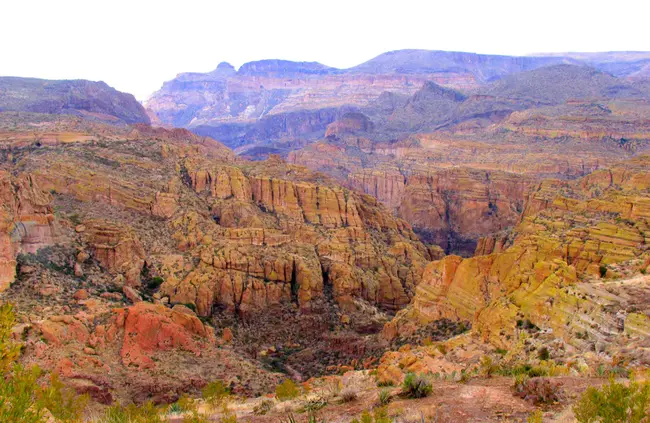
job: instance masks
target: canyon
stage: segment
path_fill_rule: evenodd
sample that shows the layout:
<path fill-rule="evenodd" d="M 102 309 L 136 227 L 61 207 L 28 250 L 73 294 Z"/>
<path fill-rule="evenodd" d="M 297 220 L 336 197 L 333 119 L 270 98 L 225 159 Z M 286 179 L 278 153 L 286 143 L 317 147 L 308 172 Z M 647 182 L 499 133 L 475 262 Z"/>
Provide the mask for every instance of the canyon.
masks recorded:
<path fill-rule="evenodd" d="M 168 82 L 142 106 L 131 96 L 95 82 L 0 77 L 0 300 L 16 307 L 12 338 L 21 345 L 21 362 L 58 376 L 76 394 L 87 394 L 97 409 L 119 403 L 178 404 L 218 380 L 240 399 L 222 410 L 210 409 L 212 419 L 227 418 L 229 411 L 248 422 L 277 421 L 317 403 L 316 413 L 329 420 L 347 422 L 376 405 L 385 389 L 393 400 L 386 408 L 396 420 L 419 415 L 457 421 L 524 421 L 537 410 L 551 421 L 562 421 L 587 386 L 601 386 L 605 373 L 620 378 L 645 372 L 650 365 L 650 228 L 650 92 L 645 72 L 650 56 L 644 53 L 565 54 L 516 57 L 409 50 L 387 53 L 351 69 L 335 69 L 313 62 L 264 61 L 247 63 L 237 70 L 225 62 L 207 74 L 185 73 Z M 550 384 L 571 394 L 546 407 L 517 395 L 528 384 Z M 397 388 L 415 374 L 429 377 L 436 393 L 431 398 L 411 399 Z M 287 402 L 272 393 L 288 377 L 298 383 L 299 398 Z M 510 387 L 515 368 L 532 377 Z M 341 388 L 359 391 L 348 404 Z"/>

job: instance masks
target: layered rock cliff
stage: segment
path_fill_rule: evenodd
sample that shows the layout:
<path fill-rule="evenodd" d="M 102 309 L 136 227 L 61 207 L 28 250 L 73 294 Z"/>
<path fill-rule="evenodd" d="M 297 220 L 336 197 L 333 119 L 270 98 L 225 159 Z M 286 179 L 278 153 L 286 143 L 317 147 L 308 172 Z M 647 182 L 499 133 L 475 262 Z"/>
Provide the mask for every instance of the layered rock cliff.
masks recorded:
<path fill-rule="evenodd" d="M 639 327 L 637 313 L 648 314 L 644 294 L 636 298 L 631 293 L 643 286 L 643 282 L 634 277 L 626 279 L 627 272 L 645 271 L 649 198 L 647 192 L 650 164 L 648 157 L 641 157 L 593 173 L 575 181 L 548 180 L 541 183 L 528 196 L 520 221 L 505 244 L 497 238 L 482 243 L 481 255 L 466 259 L 451 255 L 428 265 L 412 303 L 384 328 L 388 337 L 411 332 L 421 325 L 442 318 L 472 322 L 474 332 L 487 342 L 500 347 L 510 346 L 517 341 L 519 332 L 526 328 L 547 331 L 575 348 L 588 349 L 596 343 L 607 349 L 615 348 L 617 338 L 625 334 L 635 337 L 645 336 L 647 317 L 640 319 L 646 322 Z"/>
<path fill-rule="evenodd" d="M 96 131 L 109 129 L 63 116 L 57 119 L 27 114 L 24 118 L 43 120 L 40 130 L 50 135 L 49 143 L 37 143 L 38 134 L 4 139 L 1 182 L 2 208 L 1 258 L 3 299 L 15 303 L 25 330 L 26 358 L 60 373 L 66 382 L 106 403 L 125 397 L 141 400 L 172 401 L 182 392 L 197 391 L 212 379 L 231 380 L 239 392 L 260 393 L 277 383 L 277 376 L 251 361 L 258 351 L 247 354 L 217 348 L 228 341 L 215 341 L 215 329 L 204 322 L 222 325 L 255 324 L 260 316 L 274 315 L 314 333 L 322 355 L 337 339 L 329 339 L 329 330 L 347 328 L 351 337 L 360 337 L 353 328 L 376 333 L 387 317 L 409 303 L 432 252 L 421 243 L 406 222 L 394 217 L 374 198 L 351 191 L 323 175 L 274 157 L 264 162 L 237 161 L 220 143 L 179 130 L 152 129 L 145 126 L 117 127 L 110 137 L 99 138 Z M 57 128 L 74 131 L 74 141 L 63 141 Z M 161 376 L 181 363 L 184 370 L 169 378 Z M 323 320 L 318 326 L 305 325 L 314 319 Z M 263 335 L 283 334 L 279 327 Z M 126 382 L 138 373 L 138 384 Z"/>

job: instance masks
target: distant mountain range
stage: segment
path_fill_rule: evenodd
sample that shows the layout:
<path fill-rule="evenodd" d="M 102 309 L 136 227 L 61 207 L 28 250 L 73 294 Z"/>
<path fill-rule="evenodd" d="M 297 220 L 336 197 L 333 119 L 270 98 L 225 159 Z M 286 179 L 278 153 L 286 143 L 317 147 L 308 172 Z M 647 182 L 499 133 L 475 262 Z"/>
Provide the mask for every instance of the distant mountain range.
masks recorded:
<path fill-rule="evenodd" d="M 507 116 L 510 112 L 540 105 L 556 104 L 575 98 L 647 98 L 647 77 L 650 66 L 650 52 L 569 53 L 519 57 L 425 50 L 400 50 L 382 54 L 371 60 L 349 69 L 337 69 L 314 62 L 295 62 L 279 60 L 263 60 L 244 64 L 238 70 L 226 63 L 221 63 L 214 71 L 207 73 L 184 73 L 169 81 L 147 101 L 146 106 L 163 124 L 188 128 L 199 134 L 211 136 L 233 148 L 246 149 L 251 145 L 282 143 L 303 143 L 324 137 L 328 126 L 350 113 L 361 113 L 369 119 L 376 139 L 386 139 L 417 131 L 431 130 L 470 119 L 486 118 L 488 122 Z M 445 90 L 454 90 L 457 94 L 447 95 Z"/>

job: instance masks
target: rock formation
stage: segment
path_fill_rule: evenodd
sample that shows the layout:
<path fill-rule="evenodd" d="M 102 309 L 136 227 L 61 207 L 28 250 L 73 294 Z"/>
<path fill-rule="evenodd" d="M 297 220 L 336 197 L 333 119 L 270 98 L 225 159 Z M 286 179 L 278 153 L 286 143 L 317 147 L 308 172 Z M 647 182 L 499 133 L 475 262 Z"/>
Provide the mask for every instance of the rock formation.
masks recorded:
<path fill-rule="evenodd" d="M 649 208 L 647 191 L 650 162 L 647 157 L 641 157 L 596 172 L 571 182 L 548 180 L 541 183 L 528 196 L 521 219 L 505 246 L 497 240 L 481 242 L 481 255 L 466 259 L 455 256 L 448 256 L 427 266 L 412 303 L 398 314 L 385 330 L 389 336 L 415 330 L 418 326 L 442 318 L 471 321 L 475 332 L 485 341 L 500 347 L 511 345 L 517 340 L 517 332 L 527 325 L 552 333 L 577 348 L 585 348 L 585 340 L 575 336 L 585 330 L 591 342 L 612 341 L 611 336 L 622 331 L 616 328 L 614 314 L 622 308 L 636 311 L 635 299 L 623 300 L 636 285 L 623 281 L 615 299 L 601 293 L 603 279 L 620 278 L 613 269 L 623 265 L 638 270 L 638 262 L 644 263 Z M 640 328 L 635 320 L 629 330 L 642 337 L 650 320 L 645 319 Z M 634 312 L 627 315 L 632 320 L 638 315 Z M 494 251 L 489 251 L 488 245 L 494 245 Z"/>

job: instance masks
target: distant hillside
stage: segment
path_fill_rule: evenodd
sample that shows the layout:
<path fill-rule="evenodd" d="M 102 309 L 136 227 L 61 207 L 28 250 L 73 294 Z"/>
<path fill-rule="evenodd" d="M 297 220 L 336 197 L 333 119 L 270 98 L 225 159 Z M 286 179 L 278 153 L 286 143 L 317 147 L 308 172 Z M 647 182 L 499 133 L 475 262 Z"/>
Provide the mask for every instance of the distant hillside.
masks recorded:
<path fill-rule="evenodd" d="M 215 137 L 232 148 L 281 142 L 286 145 L 303 144 L 337 132 L 362 128 L 372 129 L 377 137 L 388 140 L 404 132 L 432 130 L 471 120 L 480 126 L 501 120 L 511 112 L 541 105 L 558 104 L 570 99 L 601 98 L 646 99 L 648 90 L 643 76 L 650 73 L 650 53 L 574 53 L 519 57 L 456 52 L 417 50 L 400 50 L 385 53 L 357 66 L 347 69 L 337 69 L 315 62 L 294 62 L 283 60 L 265 60 L 246 63 L 237 70 L 227 63 L 221 63 L 214 71 L 206 73 L 183 73 L 163 84 L 162 88 L 151 96 L 146 104 L 164 124 L 188 128 L 200 134 Z M 430 89 L 435 86 L 453 90 L 468 98 L 445 98 Z M 372 125 L 363 124 L 364 119 L 353 124 L 345 115 L 360 112 L 372 120 Z M 328 131 L 328 127 L 343 116 L 347 123 L 338 123 Z"/>
<path fill-rule="evenodd" d="M 76 114 L 112 121 L 118 120 L 128 124 L 137 123 L 151 123 L 147 115 L 143 106 L 130 94 L 120 92 L 112 88 L 103 82 L 95 82 L 84 80 L 50 80 L 14 77 L 0 77 L 0 111 L 16 111 L 55 114 Z"/>
<path fill-rule="evenodd" d="M 557 65 L 511 75 L 500 80 L 479 90 L 480 94 L 514 99 L 531 100 L 551 104 L 558 104 L 572 99 L 627 98 L 634 98 L 641 99 L 647 97 L 644 93 L 629 82 L 589 67 L 572 65 Z"/>
<path fill-rule="evenodd" d="M 552 65 L 564 63 L 577 63 L 573 59 L 562 57 L 525 57 L 490 55 L 471 53 L 422 50 L 399 50 L 385 53 L 355 67 L 348 69 L 349 72 L 356 72 L 378 74 L 389 74 L 393 73 L 404 74 L 428 74 L 441 73 L 470 75 L 482 84 L 510 74 Z"/>

